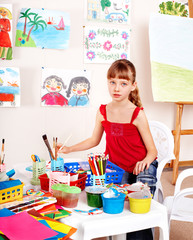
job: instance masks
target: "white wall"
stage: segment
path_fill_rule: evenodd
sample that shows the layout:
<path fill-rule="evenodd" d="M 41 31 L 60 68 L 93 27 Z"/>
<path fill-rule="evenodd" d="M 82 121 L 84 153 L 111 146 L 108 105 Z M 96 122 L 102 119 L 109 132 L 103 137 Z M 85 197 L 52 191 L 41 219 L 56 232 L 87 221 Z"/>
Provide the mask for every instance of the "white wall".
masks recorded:
<path fill-rule="evenodd" d="M 70 44 L 68 50 L 63 50 L 24 48 L 13 47 L 13 60 L 9 61 L 0 61 L 0 66 L 5 67 L 19 67 L 21 75 L 21 107 L 17 108 L 1 108 L 0 111 L 0 137 L 6 139 L 5 148 L 5 161 L 10 167 L 17 163 L 28 161 L 31 165 L 31 154 L 36 154 L 49 161 L 48 151 L 42 139 L 42 134 L 46 134 L 52 143 L 52 138 L 57 136 L 60 142 L 63 142 L 72 132 L 72 136 L 68 143 L 73 144 L 91 135 L 94 124 L 96 111 L 101 103 L 106 103 L 110 100 L 106 85 L 106 72 L 110 64 L 83 64 L 83 26 L 86 22 L 84 19 L 84 0 L 59 0 L 55 1 L 51 0 L 1 0 L 1 3 L 13 3 L 13 46 L 15 42 L 15 33 L 18 16 L 22 7 L 26 7 L 52 9 L 64 11 L 70 13 L 71 21 Z M 135 64 L 137 72 L 137 79 L 144 108 L 149 120 L 157 120 L 163 122 L 172 130 L 175 126 L 175 121 L 176 107 L 174 103 L 157 103 L 153 101 L 151 86 L 151 77 L 149 51 L 148 28 L 149 17 L 152 12 L 156 12 L 156 7 L 157 1 L 153 0 L 132 0 L 131 20 L 132 24 L 131 45 L 131 61 Z M 90 107 L 84 108 L 40 107 L 41 66 L 53 68 L 72 69 L 83 69 L 92 70 L 92 87 Z M 181 154 L 183 159 L 190 159 L 193 154 L 191 150 L 191 136 L 182 137 L 182 149 Z M 192 107 L 188 105 L 185 109 L 182 127 L 192 128 Z M 91 151 L 70 154 L 65 156 L 67 158 L 82 158 L 86 160 L 87 153 Z M 100 145 L 96 148 L 91 152 L 102 152 L 105 148 L 104 138 Z"/>

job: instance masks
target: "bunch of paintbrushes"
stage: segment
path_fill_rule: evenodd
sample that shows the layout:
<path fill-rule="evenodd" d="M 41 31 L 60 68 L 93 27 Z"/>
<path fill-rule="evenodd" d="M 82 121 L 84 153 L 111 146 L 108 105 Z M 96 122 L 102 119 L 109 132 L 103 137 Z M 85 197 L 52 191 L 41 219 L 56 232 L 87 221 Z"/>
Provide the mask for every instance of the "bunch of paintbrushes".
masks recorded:
<path fill-rule="evenodd" d="M 43 139 L 48 149 L 50 155 L 53 160 L 57 160 L 57 136 L 55 139 L 53 136 L 53 151 L 50 145 L 46 134 L 42 136 Z"/>
<path fill-rule="evenodd" d="M 2 139 L 2 146 L 0 158 L 0 164 L 3 164 L 4 162 L 5 156 L 4 149 L 5 139 Z"/>
<path fill-rule="evenodd" d="M 108 155 L 106 156 L 103 154 L 99 154 L 95 155 L 93 154 L 89 154 L 88 156 L 88 160 L 92 174 L 96 176 L 100 176 L 105 174 L 106 170 L 107 163 L 109 158 Z"/>

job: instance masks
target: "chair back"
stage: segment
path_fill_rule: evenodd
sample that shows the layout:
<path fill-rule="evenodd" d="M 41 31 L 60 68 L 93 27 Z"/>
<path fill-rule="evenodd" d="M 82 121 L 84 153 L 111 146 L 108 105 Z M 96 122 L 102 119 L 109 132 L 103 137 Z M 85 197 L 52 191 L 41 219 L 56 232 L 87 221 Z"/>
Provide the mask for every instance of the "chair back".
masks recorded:
<path fill-rule="evenodd" d="M 175 159 L 174 152 L 173 154 L 174 148 L 174 139 L 170 129 L 164 124 L 160 122 L 156 121 L 149 121 L 150 130 L 154 140 L 158 154 L 157 161 L 159 162 L 166 158 L 171 159 Z"/>

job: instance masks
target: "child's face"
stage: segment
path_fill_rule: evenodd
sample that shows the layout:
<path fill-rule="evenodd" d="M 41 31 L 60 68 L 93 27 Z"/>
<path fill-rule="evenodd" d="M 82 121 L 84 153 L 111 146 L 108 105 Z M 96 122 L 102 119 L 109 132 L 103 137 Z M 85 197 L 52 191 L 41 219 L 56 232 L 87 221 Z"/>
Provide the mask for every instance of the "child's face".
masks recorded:
<path fill-rule="evenodd" d="M 74 83 L 72 86 L 72 93 L 76 95 L 83 96 L 81 95 L 86 95 L 88 92 L 88 84 L 86 83 Z"/>
<path fill-rule="evenodd" d="M 58 81 L 57 81 L 53 78 L 48 80 L 47 79 L 45 86 L 48 92 L 60 92 L 62 89 L 62 83 Z"/>
<path fill-rule="evenodd" d="M 0 14 L 2 17 L 6 17 L 8 14 L 8 12 L 6 10 L 2 9 L 0 9 Z"/>
<path fill-rule="evenodd" d="M 128 101 L 128 97 L 131 91 L 135 90 L 136 86 L 136 82 L 132 83 L 132 82 L 125 79 L 121 79 L 113 78 L 114 79 L 110 78 L 112 79 L 108 79 L 108 88 L 110 95 L 111 96 L 113 100 L 117 101 L 121 101 L 127 99 Z"/>

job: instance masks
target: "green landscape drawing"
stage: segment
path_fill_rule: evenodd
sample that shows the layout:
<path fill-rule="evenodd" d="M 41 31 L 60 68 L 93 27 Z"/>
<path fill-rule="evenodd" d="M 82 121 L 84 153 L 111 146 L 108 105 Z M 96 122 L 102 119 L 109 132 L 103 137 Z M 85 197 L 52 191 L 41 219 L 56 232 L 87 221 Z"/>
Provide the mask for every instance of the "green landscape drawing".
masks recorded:
<path fill-rule="evenodd" d="M 151 61 L 152 80 L 152 84 L 153 96 L 155 101 L 170 102 L 178 102 L 180 98 L 181 102 L 189 101 L 193 102 L 193 71 L 184 68 L 166 64 Z"/>

